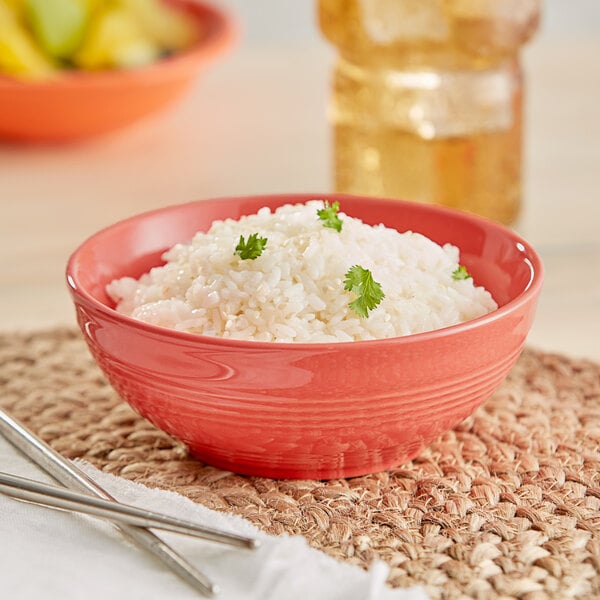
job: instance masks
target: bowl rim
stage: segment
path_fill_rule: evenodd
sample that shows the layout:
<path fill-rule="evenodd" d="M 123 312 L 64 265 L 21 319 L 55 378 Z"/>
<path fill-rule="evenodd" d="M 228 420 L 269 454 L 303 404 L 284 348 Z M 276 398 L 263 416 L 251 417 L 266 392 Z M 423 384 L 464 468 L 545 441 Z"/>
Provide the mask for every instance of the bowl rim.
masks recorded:
<path fill-rule="evenodd" d="M 106 317 L 147 333 L 176 340 L 207 345 L 217 345 L 230 348 L 254 350 L 277 349 L 313 350 L 317 349 L 328 350 L 349 347 L 356 348 L 378 344 L 406 345 L 454 336 L 495 322 L 518 310 L 521 306 L 537 296 L 541 290 L 544 278 L 544 267 L 540 256 L 531 244 L 514 231 L 505 226 L 479 215 L 443 206 L 398 199 L 338 193 L 307 193 L 269 194 L 213 197 L 165 206 L 133 215 L 115 222 L 101 229 L 87 238 L 73 251 L 68 260 L 65 273 L 67 285 L 72 297 L 100 312 Z M 282 204 L 304 202 L 316 198 L 325 198 L 342 202 L 345 198 L 364 200 L 375 200 L 379 202 L 418 207 L 426 212 L 439 213 L 456 216 L 495 230 L 512 239 L 520 251 L 526 253 L 531 275 L 525 289 L 517 296 L 499 308 L 485 315 L 460 323 L 424 332 L 401 336 L 368 340 L 325 342 L 269 342 L 220 337 L 182 331 L 145 322 L 121 313 L 97 300 L 78 282 L 74 269 L 80 252 L 91 242 L 118 227 L 155 215 L 179 210 L 189 206 L 219 201 L 236 200 L 285 200 Z"/>
<path fill-rule="evenodd" d="M 170 0 L 171 4 L 178 6 L 180 10 L 190 12 L 198 19 L 209 22 L 210 26 L 207 33 L 189 47 L 146 65 L 129 69 L 107 69 L 95 71 L 87 71 L 76 69 L 63 71 L 55 77 L 37 80 L 19 79 L 0 73 L 0 90 L 30 90 L 34 92 L 57 90 L 72 86 L 87 86 L 92 87 L 120 85 L 125 81 L 133 81 L 153 79 L 182 70 L 186 71 L 195 68 L 205 60 L 230 46 L 239 34 L 237 22 L 229 11 L 219 6 L 199 0 Z"/>

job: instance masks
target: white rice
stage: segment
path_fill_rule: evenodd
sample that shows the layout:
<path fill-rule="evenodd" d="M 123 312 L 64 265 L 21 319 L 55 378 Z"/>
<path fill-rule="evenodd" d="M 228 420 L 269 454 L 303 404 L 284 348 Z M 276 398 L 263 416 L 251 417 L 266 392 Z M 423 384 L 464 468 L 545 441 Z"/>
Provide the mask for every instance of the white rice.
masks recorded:
<path fill-rule="evenodd" d="M 106 289 L 120 312 L 146 322 L 179 330 L 227 338 L 280 342 L 337 342 L 395 337 L 442 328 L 481 316 L 498 307 L 488 291 L 474 285 L 473 279 L 455 280 L 452 275 L 459 265 L 459 249 L 449 244 L 440 246 L 419 233 L 398 231 L 380 225 L 370 226 L 339 211 L 343 226 L 341 232 L 324 226 L 317 213 L 324 203 L 316 199 L 305 204 L 285 205 L 273 212 L 266 208 L 238 220 L 215 221 L 207 233 L 197 233 L 191 242 L 178 244 L 164 254 L 165 265 L 154 268 L 138 280 L 128 277 L 111 282 Z M 345 274 L 355 264 L 371 271 L 374 280 L 381 284 L 385 297 L 366 317 L 359 317 L 348 304 L 357 297 L 353 292 L 344 290 Z M 234 251 L 241 234 L 246 238 L 254 232 L 268 239 L 266 247 L 259 258 L 242 260 Z"/>

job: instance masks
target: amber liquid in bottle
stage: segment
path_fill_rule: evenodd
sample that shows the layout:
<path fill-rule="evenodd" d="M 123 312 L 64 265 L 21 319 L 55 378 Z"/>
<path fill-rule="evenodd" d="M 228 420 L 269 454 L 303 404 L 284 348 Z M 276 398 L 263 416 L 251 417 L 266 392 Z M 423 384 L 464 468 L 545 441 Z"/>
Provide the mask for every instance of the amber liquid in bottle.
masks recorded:
<path fill-rule="evenodd" d="M 507 224 L 514 222 L 518 215 L 521 202 L 522 158 L 522 79 L 518 57 L 519 49 L 536 29 L 539 16 L 538 0 L 521 0 L 521 13 L 514 15 L 514 0 L 421 0 L 417 3 L 409 0 L 319 0 L 319 16 L 322 32 L 338 47 L 339 55 L 333 76 L 330 117 L 333 128 L 335 188 L 342 192 L 400 198 L 440 204 L 477 213 Z"/>

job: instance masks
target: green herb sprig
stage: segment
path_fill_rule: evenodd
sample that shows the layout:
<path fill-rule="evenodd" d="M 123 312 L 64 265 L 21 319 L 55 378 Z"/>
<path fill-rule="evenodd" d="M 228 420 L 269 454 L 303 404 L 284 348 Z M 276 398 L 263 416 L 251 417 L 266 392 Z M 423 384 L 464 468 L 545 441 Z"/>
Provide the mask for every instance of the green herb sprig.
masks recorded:
<path fill-rule="evenodd" d="M 457 269 L 452 273 L 452 278 L 455 280 L 463 280 L 467 279 L 472 278 L 472 277 L 467 270 L 465 266 L 461 265 L 459 265 Z"/>
<path fill-rule="evenodd" d="M 234 253 L 238 255 L 244 260 L 248 259 L 253 260 L 261 255 L 267 244 L 267 238 L 259 237 L 258 233 L 249 234 L 247 242 L 241 234 Z"/>
<path fill-rule="evenodd" d="M 344 289 L 355 294 L 358 297 L 347 305 L 361 317 L 367 318 L 369 311 L 375 309 L 380 303 L 385 296 L 379 283 L 373 280 L 370 270 L 366 269 L 359 265 L 354 265 L 349 269 L 345 275 L 344 284 Z"/>
<path fill-rule="evenodd" d="M 337 214 L 339 210 L 339 201 L 334 201 L 331 205 L 328 201 L 324 201 L 324 208 L 317 210 L 317 215 L 323 222 L 324 227 L 332 228 L 339 232 L 342 230 L 343 222 Z"/>

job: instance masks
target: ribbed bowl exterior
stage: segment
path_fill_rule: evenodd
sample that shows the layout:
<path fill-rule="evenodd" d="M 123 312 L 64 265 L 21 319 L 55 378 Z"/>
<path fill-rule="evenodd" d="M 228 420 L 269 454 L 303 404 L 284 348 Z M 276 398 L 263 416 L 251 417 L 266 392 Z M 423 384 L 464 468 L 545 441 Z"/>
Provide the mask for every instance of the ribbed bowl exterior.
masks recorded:
<path fill-rule="evenodd" d="M 506 337 L 499 323 L 442 340 L 428 339 L 407 344 L 365 343 L 356 348 L 328 345 L 311 353 L 290 347 L 288 351 L 223 347 L 217 342 L 184 343 L 164 339 L 149 331 L 119 327 L 85 307 L 78 307 L 78 319 L 94 357 L 116 390 L 133 408 L 157 426 L 184 442 L 195 456 L 212 465 L 242 473 L 281 478 L 332 478 L 353 476 L 381 470 L 410 460 L 434 439 L 466 418 L 500 385 L 521 352 L 529 323 L 525 314 L 518 329 Z M 449 365 L 448 356 L 456 358 Z"/>
<path fill-rule="evenodd" d="M 158 427 L 184 442 L 194 456 L 212 465 L 240 473 L 272 477 L 323 479 L 354 476 L 379 471 L 410 460 L 432 441 L 471 414 L 499 386 L 519 356 L 531 326 L 540 285 L 529 284 L 527 291 L 488 317 L 429 333 L 378 341 L 323 344 L 270 344 L 228 340 L 174 332 L 125 318 L 79 290 L 72 269 L 71 289 L 77 312 L 77 319 L 94 358 L 122 398 Z M 533 277 L 541 277 L 540 267 Z"/>

